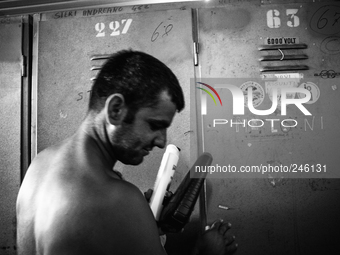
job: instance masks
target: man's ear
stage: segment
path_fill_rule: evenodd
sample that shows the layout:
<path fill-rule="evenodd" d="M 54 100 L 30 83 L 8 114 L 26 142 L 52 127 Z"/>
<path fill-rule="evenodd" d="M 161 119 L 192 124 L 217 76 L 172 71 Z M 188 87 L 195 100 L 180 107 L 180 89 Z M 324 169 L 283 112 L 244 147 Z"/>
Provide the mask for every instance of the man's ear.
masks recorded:
<path fill-rule="evenodd" d="M 126 112 L 126 107 L 125 103 L 124 96 L 118 93 L 110 95 L 106 100 L 105 105 L 105 115 L 107 123 L 114 125 L 120 124 L 123 120 L 125 116 Z"/>

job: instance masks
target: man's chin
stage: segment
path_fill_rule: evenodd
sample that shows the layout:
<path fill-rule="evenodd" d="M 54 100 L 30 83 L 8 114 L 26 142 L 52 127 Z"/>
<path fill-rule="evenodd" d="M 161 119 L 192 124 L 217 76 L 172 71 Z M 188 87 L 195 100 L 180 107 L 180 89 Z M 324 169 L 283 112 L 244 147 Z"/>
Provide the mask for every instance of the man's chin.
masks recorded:
<path fill-rule="evenodd" d="M 142 163 L 144 159 L 144 157 L 142 156 L 138 156 L 140 157 L 134 157 L 126 158 L 122 160 L 120 160 L 123 164 L 128 165 L 138 165 Z"/>

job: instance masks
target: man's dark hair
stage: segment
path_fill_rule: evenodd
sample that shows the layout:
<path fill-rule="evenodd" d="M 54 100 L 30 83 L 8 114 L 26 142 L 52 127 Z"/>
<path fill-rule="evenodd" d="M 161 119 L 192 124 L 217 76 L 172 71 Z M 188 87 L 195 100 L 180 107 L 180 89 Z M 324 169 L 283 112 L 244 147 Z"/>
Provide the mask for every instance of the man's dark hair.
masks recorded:
<path fill-rule="evenodd" d="M 115 93 L 119 93 L 123 95 L 127 106 L 130 112 L 130 122 L 136 111 L 142 107 L 153 107 L 158 103 L 161 92 L 166 91 L 171 97 L 172 102 L 176 105 L 177 110 L 180 111 L 184 108 L 184 96 L 178 80 L 171 70 L 163 63 L 152 56 L 142 52 L 129 50 L 123 50 L 111 55 L 101 69 L 97 76 L 92 88 L 89 104 L 89 111 L 100 112 L 104 106 L 106 99 L 111 95 Z"/>

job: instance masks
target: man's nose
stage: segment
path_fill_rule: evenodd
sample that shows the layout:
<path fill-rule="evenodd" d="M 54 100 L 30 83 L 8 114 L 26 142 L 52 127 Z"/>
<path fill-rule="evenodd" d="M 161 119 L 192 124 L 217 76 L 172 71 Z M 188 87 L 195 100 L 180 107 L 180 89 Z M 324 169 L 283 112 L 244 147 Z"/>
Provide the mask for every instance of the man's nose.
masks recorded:
<path fill-rule="evenodd" d="M 166 144 L 167 136 L 167 134 L 166 129 L 162 129 L 157 132 L 157 136 L 156 136 L 154 141 L 154 145 L 160 148 L 164 148 Z"/>

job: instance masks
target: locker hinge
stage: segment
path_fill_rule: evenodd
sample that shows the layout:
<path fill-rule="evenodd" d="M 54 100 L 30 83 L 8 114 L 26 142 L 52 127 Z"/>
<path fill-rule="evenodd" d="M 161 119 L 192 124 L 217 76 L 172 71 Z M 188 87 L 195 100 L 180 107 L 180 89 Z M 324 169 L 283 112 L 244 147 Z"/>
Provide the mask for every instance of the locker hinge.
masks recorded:
<path fill-rule="evenodd" d="M 192 32 L 193 46 L 193 50 L 194 66 L 198 66 L 199 62 L 198 56 L 199 52 L 199 42 L 198 37 L 199 39 L 198 32 L 198 9 L 192 9 Z"/>
<path fill-rule="evenodd" d="M 22 77 L 26 77 L 27 75 L 27 57 L 23 55 L 21 55 L 21 75 Z"/>
<path fill-rule="evenodd" d="M 198 56 L 199 52 L 199 44 L 198 42 L 194 42 L 193 45 L 193 49 L 194 53 L 193 51 L 194 61 L 194 66 L 198 66 L 199 58 Z"/>

